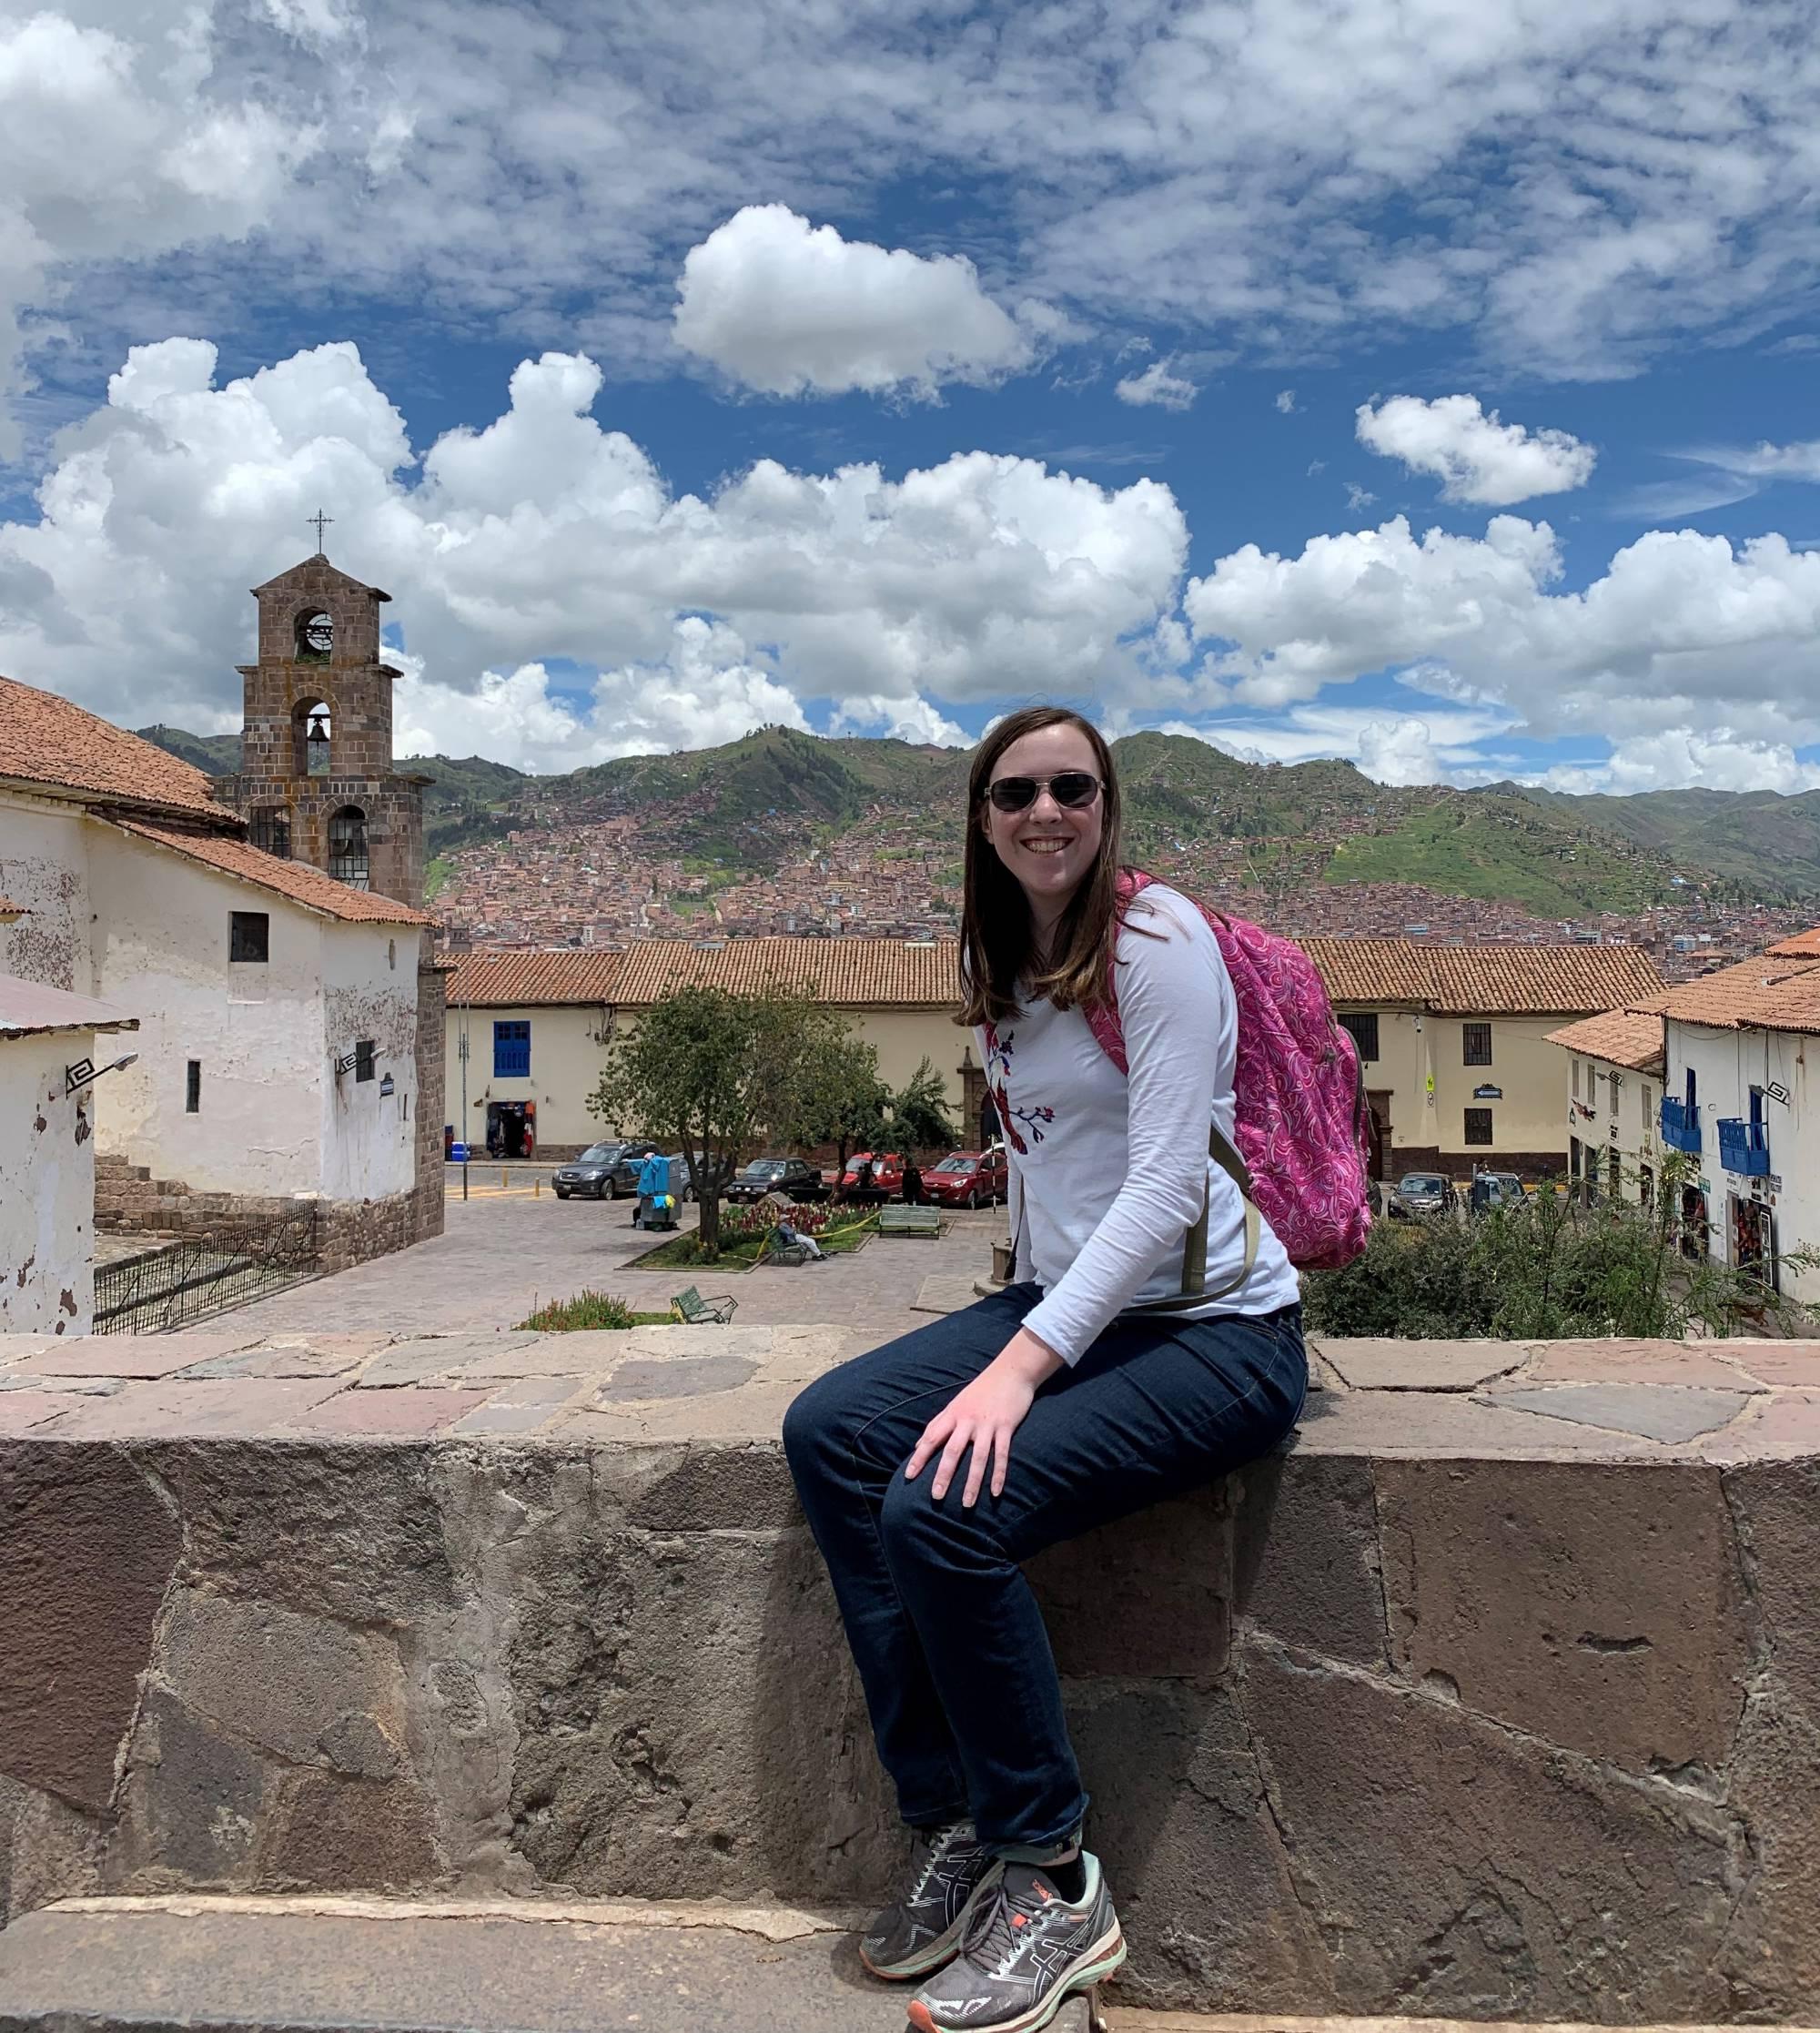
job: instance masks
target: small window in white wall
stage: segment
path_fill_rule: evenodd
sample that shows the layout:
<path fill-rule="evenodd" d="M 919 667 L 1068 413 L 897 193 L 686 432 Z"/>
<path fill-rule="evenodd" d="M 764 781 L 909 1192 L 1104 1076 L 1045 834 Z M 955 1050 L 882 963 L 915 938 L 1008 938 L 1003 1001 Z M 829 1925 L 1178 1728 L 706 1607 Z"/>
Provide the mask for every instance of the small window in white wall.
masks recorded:
<path fill-rule="evenodd" d="M 374 1042 L 369 1039 L 356 1042 L 355 1051 L 356 1055 L 355 1077 L 357 1082 L 369 1082 L 375 1078 L 375 1052 Z"/>
<path fill-rule="evenodd" d="M 201 1076 L 202 1066 L 198 1059 L 191 1059 L 187 1062 L 186 1113 L 198 1113 L 200 1105 Z"/>
<path fill-rule="evenodd" d="M 264 964 L 268 961 L 269 943 L 269 914 L 261 912 L 234 911 L 230 913 L 229 962 L 240 964 Z"/>
<path fill-rule="evenodd" d="M 1577 1100 L 1582 1097 L 1582 1062 L 1577 1057 L 1573 1057 L 1572 1067 L 1572 1091 L 1573 1098 Z"/>

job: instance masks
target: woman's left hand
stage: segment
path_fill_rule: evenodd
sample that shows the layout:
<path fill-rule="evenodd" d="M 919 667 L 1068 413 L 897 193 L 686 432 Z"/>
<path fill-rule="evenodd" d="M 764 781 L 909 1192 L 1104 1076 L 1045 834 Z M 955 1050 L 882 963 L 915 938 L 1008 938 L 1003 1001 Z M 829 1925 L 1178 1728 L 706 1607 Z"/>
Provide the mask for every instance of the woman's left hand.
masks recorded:
<path fill-rule="evenodd" d="M 991 1364 L 947 1404 L 925 1428 L 905 1468 L 905 1480 L 914 1480 L 939 1449 L 941 1457 L 931 1487 L 932 1501 L 944 1499 L 964 1455 L 973 1451 L 962 1501 L 965 1508 L 975 1505 L 991 1463 L 993 1496 L 1003 1493 L 1008 1464 L 1011 1438 L 1027 1413 L 1040 1385 L 1063 1367 L 1062 1359 L 1036 1336 L 1021 1329 Z"/>

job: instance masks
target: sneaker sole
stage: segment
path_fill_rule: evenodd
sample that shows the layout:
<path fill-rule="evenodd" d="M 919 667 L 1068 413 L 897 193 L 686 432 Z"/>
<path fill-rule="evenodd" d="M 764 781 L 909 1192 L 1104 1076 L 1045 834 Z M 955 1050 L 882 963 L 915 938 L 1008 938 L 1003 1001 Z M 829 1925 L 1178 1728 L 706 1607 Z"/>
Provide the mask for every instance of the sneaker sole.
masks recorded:
<path fill-rule="evenodd" d="M 909 1982 L 932 1975 L 946 1966 L 958 1954 L 960 1943 L 979 1897 L 996 1878 L 996 1870 L 989 1870 L 952 1924 L 910 1960 L 881 1967 L 866 1955 L 863 1941 L 858 1951 L 862 1965 L 871 1975 L 885 1982 Z"/>
<path fill-rule="evenodd" d="M 1046 1997 L 1020 2014 L 977 2028 L 965 2029 L 944 2026 L 919 1999 L 912 2001 L 906 2017 L 916 2033 L 1038 2033 L 1052 2021 L 1073 1995 L 1087 1991 L 1114 1974 L 1125 1962 L 1127 1951 L 1117 1922 Z"/>

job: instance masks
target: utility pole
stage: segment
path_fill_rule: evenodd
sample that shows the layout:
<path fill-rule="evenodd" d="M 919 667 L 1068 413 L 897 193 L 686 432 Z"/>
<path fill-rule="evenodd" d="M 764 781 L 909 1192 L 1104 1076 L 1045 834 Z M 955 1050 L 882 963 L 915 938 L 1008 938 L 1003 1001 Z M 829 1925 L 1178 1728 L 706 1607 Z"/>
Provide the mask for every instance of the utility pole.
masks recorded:
<path fill-rule="evenodd" d="M 462 1173 L 462 1197 L 465 1203 L 469 1198 L 469 1161 L 470 1154 L 467 1078 L 470 1051 L 469 1034 L 470 1006 L 463 1006 L 458 1035 L 458 1055 L 460 1069 L 461 1109 L 460 1118 L 463 1156 Z"/>

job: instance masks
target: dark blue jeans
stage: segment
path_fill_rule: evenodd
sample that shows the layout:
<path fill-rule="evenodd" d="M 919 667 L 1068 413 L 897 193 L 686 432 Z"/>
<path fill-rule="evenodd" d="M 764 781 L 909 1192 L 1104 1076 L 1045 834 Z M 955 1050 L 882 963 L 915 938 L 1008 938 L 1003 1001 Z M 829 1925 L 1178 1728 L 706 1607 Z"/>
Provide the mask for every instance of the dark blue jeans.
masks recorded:
<path fill-rule="evenodd" d="M 943 1502 L 931 1499 L 935 1463 L 908 1483 L 901 1471 L 927 1421 L 997 1355 L 1041 1295 L 1038 1286 L 1022 1283 L 852 1360 L 807 1387 L 785 1413 L 784 1440 L 796 1490 L 828 1568 L 867 1700 L 877 1747 L 907 1822 L 924 1826 L 971 1813 L 984 1842 L 998 1851 L 1046 1850 L 1073 1835 L 1087 1805 L 1064 1718 L 1059 1684 L 1043 1619 L 1019 1563 L 1047 1546 L 1206 1483 L 1274 1448 L 1295 1424 L 1308 1382 L 1299 1308 L 1268 1316 L 1115 1321 L 1076 1364 L 1045 1384 L 1014 1438 L 1005 1493 L 964 1509 L 965 1462 Z"/>

